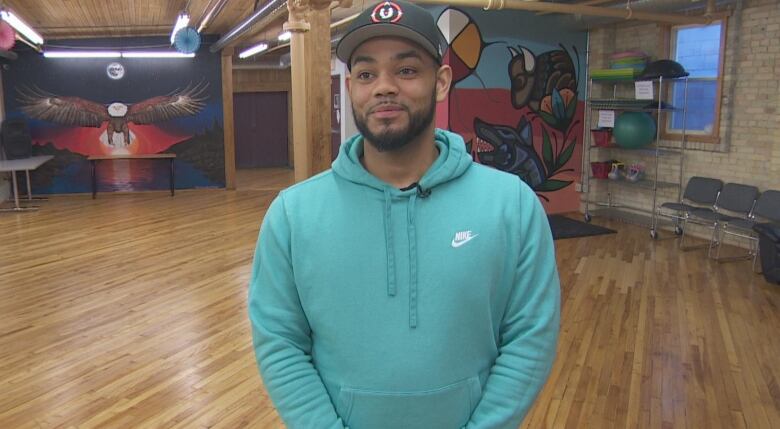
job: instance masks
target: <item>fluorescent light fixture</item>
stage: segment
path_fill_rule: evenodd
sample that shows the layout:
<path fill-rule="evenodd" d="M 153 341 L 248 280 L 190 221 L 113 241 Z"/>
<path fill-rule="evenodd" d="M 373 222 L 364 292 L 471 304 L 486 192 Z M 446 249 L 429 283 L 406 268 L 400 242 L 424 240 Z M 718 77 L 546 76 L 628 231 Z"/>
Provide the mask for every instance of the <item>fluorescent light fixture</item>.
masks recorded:
<path fill-rule="evenodd" d="M 194 58 L 196 54 L 192 53 L 188 54 L 171 51 L 134 51 L 130 52 L 110 51 L 68 51 L 64 50 L 50 51 L 46 50 L 43 54 L 46 58 L 130 58 Z"/>
<path fill-rule="evenodd" d="M 47 58 L 119 58 L 122 54 L 117 51 L 44 51 L 43 55 Z"/>
<path fill-rule="evenodd" d="M 284 31 L 278 35 L 278 40 L 281 41 L 289 41 L 291 38 L 291 33 L 288 31 Z"/>
<path fill-rule="evenodd" d="M 2 10 L 0 13 L 0 17 L 20 33 L 34 44 L 41 45 L 44 43 L 44 39 L 28 25 L 8 10 Z"/>
<path fill-rule="evenodd" d="M 121 55 L 124 58 L 194 58 L 196 53 L 183 53 L 168 51 L 138 51 L 136 52 L 122 52 Z"/>
<path fill-rule="evenodd" d="M 175 36 L 177 32 L 188 25 L 190 20 L 190 16 L 185 12 L 181 12 L 178 16 L 170 37 L 171 44 L 175 43 L 174 42 Z"/>
<path fill-rule="evenodd" d="M 267 48 L 268 50 L 268 44 L 266 43 L 260 43 L 240 53 L 239 56 L 241 59 L 249 57 L 266 50 Z"/>

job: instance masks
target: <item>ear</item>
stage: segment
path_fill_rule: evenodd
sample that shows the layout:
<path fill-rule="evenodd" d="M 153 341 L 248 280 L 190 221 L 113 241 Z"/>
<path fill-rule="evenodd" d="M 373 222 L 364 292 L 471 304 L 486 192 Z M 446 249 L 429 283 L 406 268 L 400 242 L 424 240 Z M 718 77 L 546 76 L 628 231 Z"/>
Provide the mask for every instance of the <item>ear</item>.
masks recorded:
<path fill-rule="evenodd" d="M 436 101 L 441 102 L 445 100 L 448 96 L 452 80 L 452 70 L 450 66 L 445 64 L 440 66 L 436 73 Z"/>
<path fill-rule="evenodd" d="M 345 76 L 345 87 L 348 94 L 350 90 L 351 80 L 351 73 L 346 73 Z"/>

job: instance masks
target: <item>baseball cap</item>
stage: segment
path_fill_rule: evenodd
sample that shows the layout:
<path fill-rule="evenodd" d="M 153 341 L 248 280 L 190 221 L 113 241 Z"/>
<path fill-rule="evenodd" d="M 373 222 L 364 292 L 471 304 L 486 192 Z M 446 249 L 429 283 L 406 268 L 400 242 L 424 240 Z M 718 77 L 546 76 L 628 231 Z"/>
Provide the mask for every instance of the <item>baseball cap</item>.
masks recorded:
<path fill-rule="evenodd" d="M 336 49 L 336 56 L 350 67 L 350 59 L 354 50 L 364 42 L 374 37 L 400 37 L 414 42 L 424 48 L 440 65 L 442 61 L 442 44 L 438 29 L 431 14 L 420 6 L 401 0 L 388 0 L 366 9 L 352 22 L 347 32 L 340 40 Z"/>

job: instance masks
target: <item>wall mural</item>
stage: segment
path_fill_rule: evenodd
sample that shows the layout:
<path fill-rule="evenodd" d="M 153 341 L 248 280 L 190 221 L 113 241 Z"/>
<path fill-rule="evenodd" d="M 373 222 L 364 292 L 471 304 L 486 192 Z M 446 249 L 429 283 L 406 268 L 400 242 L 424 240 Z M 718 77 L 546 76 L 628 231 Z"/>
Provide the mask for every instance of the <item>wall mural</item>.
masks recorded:
<path fill-rule="evenodd" d="M 537 192 L 549 212 L 573 211 L 578 209 L 579 199 L 572 185 L 580 176 L 584 105 L 577 97 L 583 93 L 579 76 L 584 75 L 584 65 L 579 53 L 585 49 L 585 33 L 570 34 L 567 41 L 545 38 L 545 31 L 536 31 L 515 21 L 504 33 L 515 34 L 514 28 L 522 28 L 544 40 L 512 39 L 499 35 L 504 29 L 494 14 L 490 16 L 490 30 L 497 34 L 488 42 L 476 20 L 481 18 L 488 19 L 487 12 L 476 10 L 469 13 L 456 8 L 445 8 L 438 17 L 437 24 L 448 45 L 444 60 L 453 68 L 453 83 L 447 107 L 447 127 L 465 136 L 468 149 L 477 162 L 517 175 Z M 546 24 L 537 22 L 540 27 Z"/>
<path fill-rule="evenodd" d="M 150 98 L 130 105 L 119 102 L 115 102 L 105 105 L 78 97 L 59 96 L 37 89 L 19 88 L 17 100 L 20 104 L 20 110 L 31 118 L 68 126 L 91 127 L 105 129 L 100 139 L 112 149 L 120 147 L 127 148 L 137 140 L 136 134 L 130 132 L 129 124 L 145 125 L 185 116 L 192 116 L 201 111 L 204 105 L 202 95 L 207 84 L 200 84 L 193 87 L 175 91 L 169 94 Z M 117 143 L 115 133 L 123 138 Z"/>
<path fill-rule="evenodd" d="M 225 187 L 220 57 L 201 52 L 195 59 L 124 59 L 120 60 L 82 59 L 46 59 L 34 52 L 24 52 L 3 74 L 7 117 L 24 117 L 30 125 L 34 155 L 50 154 L 56 156 L 32 175 L 33 191 L 37 193 L 67 193 L 90 192 L 90 165 L 86 158 L 91 155 L 176 153 L 176 188 Z M 149 161 L 123 160 L 98 164 L 98 190 L 104 191 L 165 190 L 168 185 L 167 163 Z M 150 42 L 131 39 L 102 39 L 95 44 Z"/>

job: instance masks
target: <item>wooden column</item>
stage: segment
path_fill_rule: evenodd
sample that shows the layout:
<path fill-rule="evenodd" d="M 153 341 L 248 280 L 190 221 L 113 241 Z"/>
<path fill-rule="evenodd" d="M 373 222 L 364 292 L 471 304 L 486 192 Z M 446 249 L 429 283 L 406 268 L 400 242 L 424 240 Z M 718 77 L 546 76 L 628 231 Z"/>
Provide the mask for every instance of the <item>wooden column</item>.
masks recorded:
<path fill-rule="evenodd" d="M 312 10 L 309 16 L 311 28 L 308 34 L 309 39 L 306 44 L 307 98 L 307 105 L 309 109 L 309 138 L 312 156 L 310 165 L 311 175 L 327 170 L 331 164 L 331 112 L 332 106 L 331 85 L 331 60 L 330 1 L 312 1 Z"/>
<path fill-rule="evenodd" d="M 290 120 L 292 124 L 292 131 L 294 176 L 296 183 L 310 177 L 310 157 L 308 147 L 308 119 L 306 97 L 305 55 L 304 50 L 306 40 L 305 36 L 310 27 L 306 17 L 307 7 L 300 2 L 294 0 L 287 3 L 289 12 L 288 20 L 284 25 L 284 29 L 291 32 L 290 48 L 291 58 L 291 113 Z"/>
<path fill-rule="evenodd" d="M 292 135 L 295 172 L 295 181 L 298 182 L 330 167 L 330 58 L 330 19 L 329 0 L 300 0 L 288 2 L 289 18 L 284 28 L 292 33 L 291 43 L 292 119 L 293 131 Z"/>
<path fill-rule="evenodd" d="M 231 190 L 235 190 L 235 152 L 234 119 L 233 82 L 232 57 L 234 52 L 234 48 L 226 48 L 221 51 L 222 87 L 223 109 L 224 157 L 225 167 L 226 189 Z"/>

